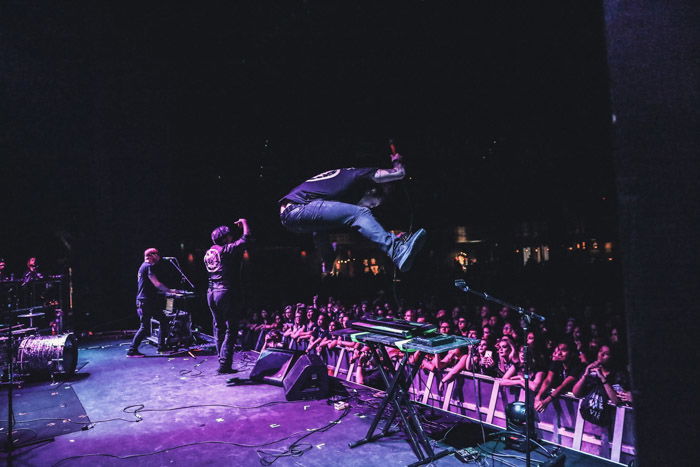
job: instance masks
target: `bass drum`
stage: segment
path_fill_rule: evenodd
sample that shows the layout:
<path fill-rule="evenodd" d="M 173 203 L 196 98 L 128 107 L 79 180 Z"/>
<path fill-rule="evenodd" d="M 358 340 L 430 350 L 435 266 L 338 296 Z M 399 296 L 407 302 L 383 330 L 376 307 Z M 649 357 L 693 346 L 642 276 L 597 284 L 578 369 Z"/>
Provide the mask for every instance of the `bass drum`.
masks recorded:
<path fill-rule="evenodd" d="M 74 373 L 77 367 L 78 353 L 77 341 L 72 333 L 60 335 L 50 336 L 30 336 L 23 338 L 18 348 L 17 358 L 16 362 L 19 368 L 19 372 L 25 374 L 63 374 L 70 375 Z"/>

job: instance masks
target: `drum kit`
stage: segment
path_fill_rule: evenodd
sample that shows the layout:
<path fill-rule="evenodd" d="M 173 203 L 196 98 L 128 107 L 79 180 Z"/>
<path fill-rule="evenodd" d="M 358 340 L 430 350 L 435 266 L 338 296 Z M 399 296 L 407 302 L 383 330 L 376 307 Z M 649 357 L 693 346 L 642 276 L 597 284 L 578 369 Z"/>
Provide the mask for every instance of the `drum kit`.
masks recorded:
<path fill-rule="evenodd" d="M 39 330 L 35 325 L 35 319 L 44 316 L 43 307 L 31 307 L 33 308 L 17 309 L 11 313 L 17 313 L 17 321 L 27 319 L 26 324 L 0 324 L 0 350 L 5 356 L 2 362 L 5 380 L 10 380 L 16 376 L 31 377 L 40 377 L 62 375 L 71 375 L 76 371 L 78 353 L 77 340 L 72 333 L 56 335 L 40 335 Z"/>
<path fill-rule="evenodd" d="M 7 387 L 7 419 L 6 442 L 2 449 L 10 453 L 18 446 L 14 440 L 13 429 L 14 422 L 13 399 L 13 392 L 14 386 L 21 383 L 23 379 L 43 379 L 49 376 L 52 380 L 58 375 L 71 375 L 76 371 L 78 352 L 77 341 L 72 333 L 57 335 L 40 335 L 38 327 L 34 326 L 34 319 L 44 316 L 43 307 L 33 307 L 21 309 L 8 310 L 0 318 L 6 319 L 9 324 L 0 324 L 0 350 L 6 358 L 0 360 L 2 364 L 2 377 L 0 385 Z M 24 319 L 29 321 L 25 324 L 12 324 Z M 24 443 L 23 446 L 32 444 L 36 442 Z M 16 319 L 11 318 L 16 313 Z"/>

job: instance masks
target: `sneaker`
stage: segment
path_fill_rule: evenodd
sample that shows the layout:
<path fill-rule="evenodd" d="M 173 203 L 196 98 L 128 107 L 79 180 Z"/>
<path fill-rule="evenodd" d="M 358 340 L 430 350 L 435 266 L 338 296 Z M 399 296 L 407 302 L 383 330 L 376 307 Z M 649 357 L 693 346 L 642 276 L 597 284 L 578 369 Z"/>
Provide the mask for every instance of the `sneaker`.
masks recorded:
<path fill-rule="evenodd" d="M 139 358 L 144 357 L 146 356 L 137 349 L 134 349 L 132 348 L 128 350 L 126 356 L 132 358 Z"/>
<path fill-rule="evenodd" d="M 403 236 L 396 240 L 392 257 L 394 262 L 401 272 L 406 272 L 410 270 L 417 255 L 425 242 L 427 233 L 424 229 L 420 229 L 409 236 Z"/>

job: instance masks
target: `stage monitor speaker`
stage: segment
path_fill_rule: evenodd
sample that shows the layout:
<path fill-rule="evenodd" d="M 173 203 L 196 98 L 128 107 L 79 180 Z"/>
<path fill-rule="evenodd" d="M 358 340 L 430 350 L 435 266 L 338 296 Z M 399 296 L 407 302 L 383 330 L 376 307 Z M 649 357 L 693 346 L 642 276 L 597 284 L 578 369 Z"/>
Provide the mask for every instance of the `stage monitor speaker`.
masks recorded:
<path fill-rule="evenodd" d="M 284 349 L 270 348 L 263 351 L 259 356 L 254 367 L 250 372 L 249 379 L 253 381 L 260 382 L 282 387 L 284 379 L 287 374 L 297 360 L 301 353 L 297 351 Z"/>
<path fill-rule="evenodd" d="M 329 391 L 329 381 L 326 366 L 317 354 L 305 354 L 300 357 L 284 379 L 285 398 L 290 401 L 304 399 L 318 399 L 328 397 Z"/>

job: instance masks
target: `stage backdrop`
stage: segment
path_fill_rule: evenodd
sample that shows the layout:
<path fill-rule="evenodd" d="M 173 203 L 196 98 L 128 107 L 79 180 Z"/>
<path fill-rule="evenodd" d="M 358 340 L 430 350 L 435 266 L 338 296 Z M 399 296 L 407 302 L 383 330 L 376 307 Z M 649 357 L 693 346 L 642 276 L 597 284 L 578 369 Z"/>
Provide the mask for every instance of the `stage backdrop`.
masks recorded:
<path fill-rule="evenodd" d="M 698 327 L 697 308 L 699 269 L 697 140 L 698 130 L 698 2 L 687 0 L 669 4 L 651 1 L 627 2 L 607 0 L 605 10 L 612 103 L 613 139 L 618 185 L 621 239 L 623 244 L 625 295 L 629 331 L 636 412 L 638 458 L 640 465 L 688 465 L 697 437 L 696 402 L 698 374 L 697 353 Z"/>

